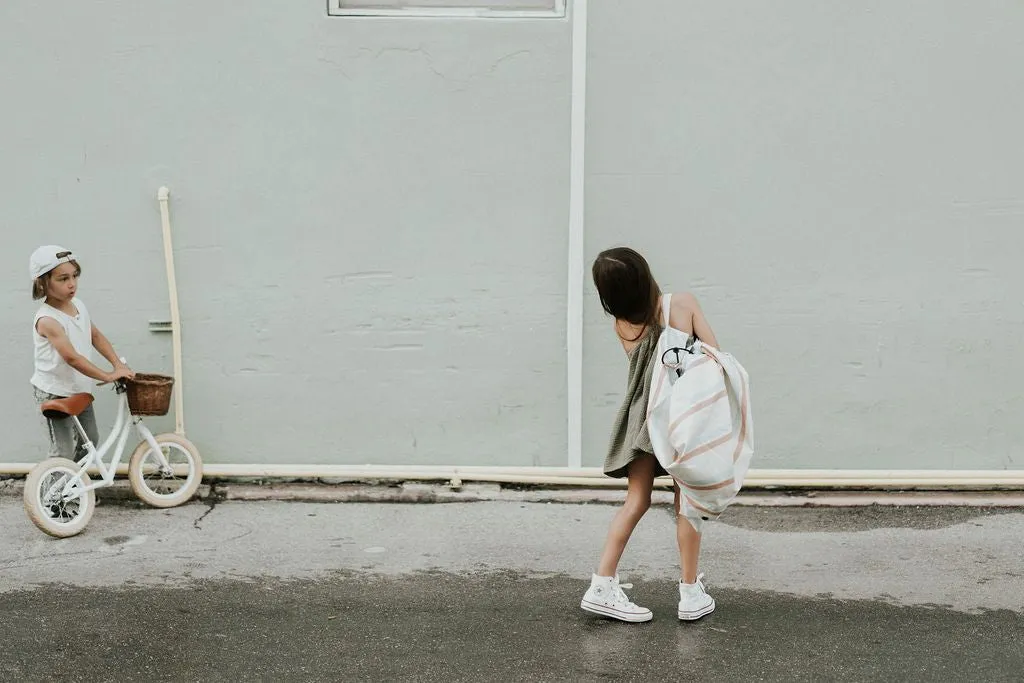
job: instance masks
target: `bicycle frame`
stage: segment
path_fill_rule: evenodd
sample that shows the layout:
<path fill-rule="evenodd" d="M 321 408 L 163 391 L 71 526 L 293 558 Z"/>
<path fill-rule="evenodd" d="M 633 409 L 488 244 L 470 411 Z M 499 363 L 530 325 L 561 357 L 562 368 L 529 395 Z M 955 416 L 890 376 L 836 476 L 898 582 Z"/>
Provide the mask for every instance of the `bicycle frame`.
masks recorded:
<path fill-rule="evenodd" d="M 125 386 L 120 382 L 116 382 L 114 388 L 119 397 L 117 415 L 114 426 L 98 450 L 85 432 L 77 416 L 71 417 L 87 452 L 87 456 L 82 460 L 79 472 L 62 486 L 61 495 L 67 497 L 77 485 L 82 493 L 112 484 L 117 469 L 120 463 L 132 423 L 139 434 L 157 455 L 162 468 L 169 469 L 170 466 L 152 433 L 139 416 L 130 415 Z M 95 465 L 101 474 L 102 479 L 82 488 L 82 476 L 91 465 Z M 103 457 L 114 448 L 109 466 L 104 466 Z"/>

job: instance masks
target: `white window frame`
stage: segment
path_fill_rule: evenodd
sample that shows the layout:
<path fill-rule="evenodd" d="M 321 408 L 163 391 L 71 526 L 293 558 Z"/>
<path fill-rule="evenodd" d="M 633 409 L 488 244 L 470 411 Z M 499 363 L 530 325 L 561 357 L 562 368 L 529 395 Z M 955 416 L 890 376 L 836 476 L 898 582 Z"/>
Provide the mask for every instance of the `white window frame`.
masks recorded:
<path fill-rule="evenodd" d="M 368 17 L 415 17 L 482 18 L 565 18 L 567 0 L 555 0 L 553 10 L 495 9 L 486 7 L 486 0 L 480 0 L 482 7 L 413 7 L 389 9 L 348 7 L 344 5 L 345 0 L 328 0 L 328 15 L 333 16 Z"/>

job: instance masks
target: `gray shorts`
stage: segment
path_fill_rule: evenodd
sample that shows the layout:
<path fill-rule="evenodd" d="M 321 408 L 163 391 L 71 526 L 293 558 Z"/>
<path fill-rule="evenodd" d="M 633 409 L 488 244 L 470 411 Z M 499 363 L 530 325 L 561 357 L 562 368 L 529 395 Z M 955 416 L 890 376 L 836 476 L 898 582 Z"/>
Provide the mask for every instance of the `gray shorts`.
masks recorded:
<path fill-rule="evenodd" d="M 52 419 L 43 417 L 47 424 L 50 438 L 50 457 L 61 457 L 78 461 L 82 460 L 87 454 L 86 450 L 79 434 L 71 418 Z M 99 445 L 98 431 L 93 407 L 89 406 L 78 418 L 84 430 L 97 449 Z M 65 397 L 53 395 L 33 387 L 36 402 L 38 406 L 46 401 Z"/>

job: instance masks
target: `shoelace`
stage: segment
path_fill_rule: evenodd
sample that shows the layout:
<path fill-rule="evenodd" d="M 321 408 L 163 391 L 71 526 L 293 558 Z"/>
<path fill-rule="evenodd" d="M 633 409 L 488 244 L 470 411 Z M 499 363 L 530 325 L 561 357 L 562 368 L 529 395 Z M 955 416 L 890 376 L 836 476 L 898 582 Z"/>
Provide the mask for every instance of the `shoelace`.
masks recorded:
<path fill-rule="evenodd" d="M 634 603 L 629 600 L 627 595 L 624 593 L 623 589 L 633 589 L 633 583 L 616 583 L 616 597 L 620 599 L 628 607 L 635 607 Z"/>

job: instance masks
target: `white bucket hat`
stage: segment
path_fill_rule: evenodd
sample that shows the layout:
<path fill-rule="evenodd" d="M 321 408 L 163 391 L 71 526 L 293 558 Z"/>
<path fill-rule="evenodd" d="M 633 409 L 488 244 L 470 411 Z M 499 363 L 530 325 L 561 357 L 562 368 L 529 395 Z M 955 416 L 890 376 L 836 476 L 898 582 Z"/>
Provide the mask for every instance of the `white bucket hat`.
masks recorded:
<path fill-rule="evenodd" d="M 31 279 L 35 280 L 58 267 L 62 264 L 76 260 L 76 256 L 71 251 L 56 245 L 48 245 L 37 248 L 30 257 L 30 271 Z"/>

